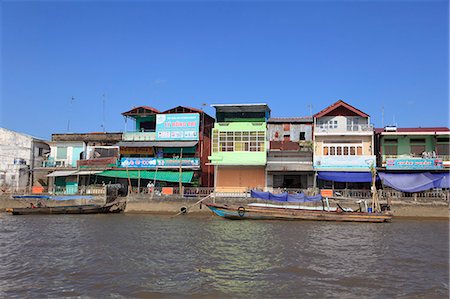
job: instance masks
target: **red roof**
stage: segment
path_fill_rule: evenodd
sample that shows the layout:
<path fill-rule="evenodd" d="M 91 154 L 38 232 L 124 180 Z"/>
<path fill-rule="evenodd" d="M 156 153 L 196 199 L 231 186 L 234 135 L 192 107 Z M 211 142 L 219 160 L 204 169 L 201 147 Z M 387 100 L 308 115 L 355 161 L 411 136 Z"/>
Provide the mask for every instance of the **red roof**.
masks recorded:
<path fill-rule="evenodd" d="M 173 108 L 172 108 L 162 112 L 163 114 L 178 113 L 197 113 L 204 114 L 204 116 L 208 118 L 212 121 L 215 119 L 202 110 L 201 109 L 183 106 L 178 106 Z"/>
<path fill-rule="evenodd" d="M 347 116 L 354 116 L 369 117 L 369 115 L 341 100 L 339 100 L 321 111 L 314 115 L 315 118 L 325 116 L 327 115 L 332 116 L 338 116 L 342 115 Z"/>
<path fill-rule="evenodd" d="M 384 132 L 390 132 L 407 133 L 434 132 L 450 132 L 450 129 L 446 127 L 414 127 L 412 128 L 398 128 L 394 131 L 387 131 L 383 128 L 374 128 L 375 132 L 379 134 Z"/>
<path fill-rule="evenodd" d="M 202 113 L 203 111 L 201 109 L 189 107 L 183 106 L 178 106 L 167 110 L 161 113 L 163 113 L 163 114 L 172 112 L 179 113 L 186 113 L 185 111 L 189 112 L 193 112 Z"/>
<path fill-rule="evenodd" d="M 124 112 L 121 114 L 125 116 L 142 115 L 159 114 L 160 112 L 160 111 L 152 107 L 148 106 L 137 106 L 139 107 L 134 107 L 134 108 L 126 112 Z"/>

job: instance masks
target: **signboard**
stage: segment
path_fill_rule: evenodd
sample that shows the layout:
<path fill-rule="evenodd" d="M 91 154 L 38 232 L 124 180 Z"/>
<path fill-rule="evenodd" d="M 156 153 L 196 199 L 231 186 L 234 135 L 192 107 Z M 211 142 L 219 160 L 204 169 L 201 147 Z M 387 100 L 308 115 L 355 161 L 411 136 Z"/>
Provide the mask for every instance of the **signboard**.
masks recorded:
<path fill-rule="evenodd" d="M 122 158 L 120 162 L 120 167 L 137 168 L 147 168 L 166 167 L 180 167 L 180 159 L 162 158 Z M 200 167 L 200 162 L 199 158 L 182 158 L 181 166 L 194 167 Z"/>
<path fill-rule="evenodd" d="M 329 189 L 322 189 L 320 192 L 320 193 L 322 196 L 323 197 L 333 197 L 333 190 Z"/>
<path fill-rule="evenodd" d="M 314 156 L 314 168 L 320 170 L 324 170 L 333 168 L 336 169 L 350 169 L 348 170 L 360 169 L 369 170 L 372 165 L 376 166 L 376 160 L 375 156 Z"/>
<path fill-rule="evenodd" d="M 180 114 L 158 114 L 156 117 L 156 140 L 199 140 L 198 132 L 199 133 L 199 113 L 182 113 Z"/>
<path fill-rule="evenodd" d="M 442 159 L 424 159 L 418 158 L 414 159 L 412 158 L 410 159 L 386 159 L 386 169 L 394 169 L 417 170 L 422 170 L 439 169 L 443 169 L 443 163 Z"/>

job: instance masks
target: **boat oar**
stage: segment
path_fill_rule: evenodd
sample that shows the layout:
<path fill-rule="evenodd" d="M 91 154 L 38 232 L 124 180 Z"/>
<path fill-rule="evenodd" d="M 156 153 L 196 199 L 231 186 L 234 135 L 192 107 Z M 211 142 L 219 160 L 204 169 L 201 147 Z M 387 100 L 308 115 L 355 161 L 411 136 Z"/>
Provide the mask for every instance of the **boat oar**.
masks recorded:
<path fill-rule="evenodd" d="M 208 198 L 211 197 L 212 194 L 209 194 L 209 195 L 198 201 L 194 204 L 188 207 L 183 209 L 183 207 L 180 212 L 173 216 L 171 217 L 175 217 L 181 214 L 187 213 L 189 209 L 190 209 L 195 206 L 199 204 Z"/>

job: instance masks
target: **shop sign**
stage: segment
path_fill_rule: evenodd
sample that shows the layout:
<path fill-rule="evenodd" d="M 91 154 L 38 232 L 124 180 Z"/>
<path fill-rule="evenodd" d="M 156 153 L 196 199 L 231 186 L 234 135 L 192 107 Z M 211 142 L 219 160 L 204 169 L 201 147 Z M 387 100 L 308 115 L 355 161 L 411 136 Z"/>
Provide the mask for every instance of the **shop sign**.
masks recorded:
<path fill-rule="evenodd" d="M 386 159 L 386 169 L 403 169 L 408 170 L 439 169 L 443 169 L 443 163 L 442 159 L 430 159 L 413 158 L 409 159 Z"/>
<path fill-rule="evenodd" d="M 376 160 L 375 156 L 314 156 L 314 168 L 320 170 L 324 170 L 332 168 L 345 169 L 350 169 L 348 170 L 356 169 L 360 169 L 369 170 L 372 165 L 376 166 Z"/>
<path fill-rule="evenodd" d="M 156 117 L 156 140 L 198 140 L 199 138 L 198 134 L 199 130 L 199 113 L 182 113 L 180 114 L 158 114 Z"/>
<path fill-rule="evenodd" d="M 122 158 L 121 160 L 120 167 L 129 168 L 155 168 L 156 166 L 161 167 L 180 167 L 180 159 L 174 158 Z M 181 166 L 185 166 L 198 167 L 200 166 L 200 162 L 199 158 L 182 158 L 181 162 Z"/>

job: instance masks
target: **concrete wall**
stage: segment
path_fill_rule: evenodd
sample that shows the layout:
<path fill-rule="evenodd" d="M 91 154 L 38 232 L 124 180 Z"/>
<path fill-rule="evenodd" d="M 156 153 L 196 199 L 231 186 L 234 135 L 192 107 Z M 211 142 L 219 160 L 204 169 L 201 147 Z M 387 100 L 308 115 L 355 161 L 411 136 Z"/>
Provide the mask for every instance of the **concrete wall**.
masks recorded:
<path fill-rule="evenodd" d="M 2 128 L 0 128 L 0 188 L 24 188 L 27 186 L 29 178 L 29 171 L 32 160 L 32 145 L 33 138 L 30 136 Z"/>
<path fill-rule="evenodd" d="M 269 123 L 267 126 L 267 133 L 269 141 L 283 141 L 285 133 L 290 135 L 290 141 L 299 142 L 300 132 L 305 132 L 305 141 L 312 141 L 312 124 L 290 124 L 290 131 L 284 131 L 284 124 L 279 124 Z"/>

